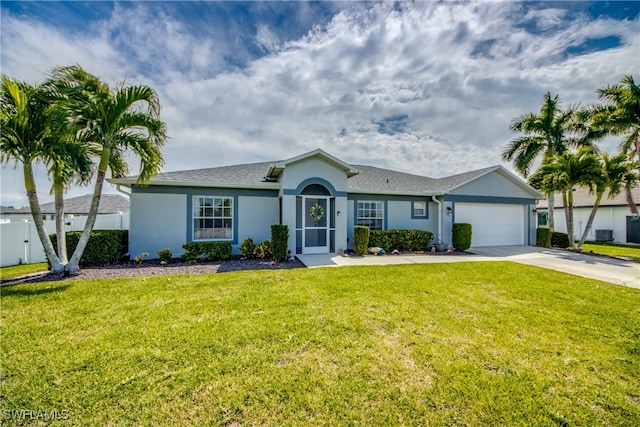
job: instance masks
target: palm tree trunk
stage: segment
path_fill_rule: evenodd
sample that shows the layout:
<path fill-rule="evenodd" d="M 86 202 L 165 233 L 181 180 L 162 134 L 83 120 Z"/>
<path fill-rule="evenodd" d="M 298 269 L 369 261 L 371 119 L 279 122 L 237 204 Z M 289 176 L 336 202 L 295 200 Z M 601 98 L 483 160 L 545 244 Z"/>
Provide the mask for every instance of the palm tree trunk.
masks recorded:
<path fill-rule="evenodd" d="M 555 226 L 554 215 L 555 211 L 553 210 L 555 209 L 554 192 L 550 192 L 548 195 L 548 228 L 552 229 L 553 230 Z"/>
<path fill-rule="evenodd" d="M 68 263 L 66 243 L 66 236 L 64 210 L 63 187 L 59 184 L 54 184 L 55 207 L 56 221 L 56 230 L 57 252 L 60 261 L 64 266 Z"/>
<path fill-rule="evenodd" d="M 567 191 L 563 191 L 562 194 L 563 206 L 563 210 L 565 217 L 565 222 L 567 231 L 567 235 L 569 235 L 569 229 L 570 219 L 568 207 L 569 203 L 568 200 Z"/>
<path fill-rule="evenodd" d="M 25 185 L 27 191 L 27 195 L 34 222 L 36 226 L 37 233 L 43 246 L 45 253 L 50 264 L 53 273 L 60 273 L 64 270 L 64 266 L 56 254 L 43 221 L 41 208 L 38 199 L 35 181 L 33 174 L 32 163 L 24 161 L 23 164 L 23 170 Z"/>
<path fill-rule="evenodd" d="M 631 212 L 634 217 L 638 217 L 639 213 L 631 192 L 631 188 L 626 186 L 625 190 L 626 200 L 630 209 Z"/>
<path fill-rule="evenodd" d="M 74 274 L 79 272 L 79 262 L 83 254 L 90 237 L 96 219 L 104 182 L 109 164 L 110 154 L 110 148 L 104 148 L 101 155 L 101 160 L 98 169 L 96 181 L 90 209 L 84 229 L 72 256 L 66 268 L 70 273 Z"/>
<path fill-rule="evenodd" d="M 599 192 L 595 201 L 591 212 L 589 216 L 583 233 L 577 246 L 577 250 L 581 251 L 584 243 L 592 226 L 593 221 L 602 199 L 604 192 Z"/>
<path fill-rule="evenodd" d="M 567 231 L 570 248 L 575 248 L 574 232 L 573 209 L 573 192 L 570 188 L 567 192 L 568 205 L 567 208 Z"/>

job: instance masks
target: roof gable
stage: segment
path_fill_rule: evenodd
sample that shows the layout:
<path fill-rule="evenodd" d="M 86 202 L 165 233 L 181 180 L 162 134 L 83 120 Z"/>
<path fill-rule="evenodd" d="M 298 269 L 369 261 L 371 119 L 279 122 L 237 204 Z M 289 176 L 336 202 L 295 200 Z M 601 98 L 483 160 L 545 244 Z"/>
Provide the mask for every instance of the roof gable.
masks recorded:
<path fill-rule="evenodd" d="M 348 177 L 356 175 L 360 172 L 348 164 L 321 149 L 317 149 L 279 162 L 278 162 L 270 166 L 266 177 L 273 178 L 278 177 L 286 167 L 288 165 L 309 159 L 315 157 L 319 157 L 333 164 L 346 172 Z"/>
<path fill-rule="evenodd" d="M 545 196 L 518 177 L 500 165 L 477 170 L 444 178 L 440 181 L 445 185 L 444 192 L 451 194 L 470 194 L 491 196 L 496 195 L 497 187 L 504 193 L 499 196 L 506 197 L 529 197 L 542 200 Z"/>

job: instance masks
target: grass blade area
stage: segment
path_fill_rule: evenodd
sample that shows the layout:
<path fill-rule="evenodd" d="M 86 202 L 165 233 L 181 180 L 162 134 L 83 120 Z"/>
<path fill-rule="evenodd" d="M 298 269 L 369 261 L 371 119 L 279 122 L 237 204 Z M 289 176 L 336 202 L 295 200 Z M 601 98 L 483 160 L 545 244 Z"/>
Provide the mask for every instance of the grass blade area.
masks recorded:
<path fill-rule="evenodd" d="M 4 279 L 8 279 L 34 273 L 42 273 L 47 272 L 48 268 L 48 264 L 45 262 L 42 263 L 24 264 L 0 268 L 0 278 Z"/>
<path fill-rule="evenodd" d="M 135 279 L 52 282 L 2 288 L 2 412 L 22 409 L 65 415 L 58 422 L 79 425 L 626 425 L 640 425 L 640 291 L 546 270 L 507 262 L 493 262 L 237 272 L 213 275 L 171 276 Z M 4 416 L 7 424 L 24 424 L 24 418 Z"/>
<path fill-rule="evenodd" d="M 640 263 L 640 245 L 633 245 L 603 242 L 588 242 L 583 245 L 583 251 L 612 256 L 625 257 L 635 262 Z"/>

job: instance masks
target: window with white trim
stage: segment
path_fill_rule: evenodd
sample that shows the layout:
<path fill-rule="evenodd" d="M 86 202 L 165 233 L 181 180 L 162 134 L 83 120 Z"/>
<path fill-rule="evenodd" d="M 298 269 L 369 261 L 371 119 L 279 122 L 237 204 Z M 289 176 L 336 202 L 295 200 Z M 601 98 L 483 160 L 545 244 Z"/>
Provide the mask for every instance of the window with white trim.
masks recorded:
<path fill-rule="evenodd" d="M 382 230 L 384 227 L 384 203 L 381 201 L 358 201 L 357 204 L 357 220 L 356 218 L 357 225 L 366 226 L 373 230 Z"/>
<path fill-rule="evenodd" d="M 233 240 L 233 197 L 215 197 L 195 196 L 193 200 L 193 240 Z"/>
<path fill-rule="evenodd" d="M 538 214 L 538 227 L 548 227 L 548 212 L 544 211 L 539 211 Z"/>
<path fill-rule="evenodd" d="M 426 217 L 427 215 L 427 203 L 423 201 L 413 201 L 412 204 L 412 210 L 413 208 L 412 216 L 415 217 Z"/>

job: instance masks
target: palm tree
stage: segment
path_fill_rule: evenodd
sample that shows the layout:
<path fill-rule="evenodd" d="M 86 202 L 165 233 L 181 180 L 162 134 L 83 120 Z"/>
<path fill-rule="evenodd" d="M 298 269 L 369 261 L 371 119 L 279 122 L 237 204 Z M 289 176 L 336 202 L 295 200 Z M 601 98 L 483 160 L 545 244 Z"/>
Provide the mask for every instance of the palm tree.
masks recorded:
<path fill-rule="evenodd" d="M 56 95 L 48 85 L 32 86 L 3 76 L 2 87 L 2 162 L 12 159 L 22 163 L 25 177 L 25 184 L 32 214 L 37 231 L 53 272 L 61 272 L 67 262 L 64 217 L 63 195 L 73 179 L 77 178 L 78 182 L 86 182 L 91 175 L 92 165 L 91 159 L 83 148 L 73 141 L 62 140 L 50 129 L 49 112 Z M 55 198 L 57 246 L 57 254 L 53 247 L 44 223 L 33 173 L 33 164 L 39 162 L 45 165 L 52 180 L 51 192 Z"/>
<path fill-rule="evenodd" d="M 604 101 L 604 105 L 595 105 L 590 108 L 590 114 L 594 127 L 602 129 L 611 135 L 624 136 L 620 146 L 621 153 L 625 153 L 630 159 L 637 159 L 640 163 L 640 87 L 635 83 L 632 75 L 625 75 L 622 79 L 620 84 L 607 86 L 597 90 L 600 99 Z M 631 189 L 625 188 L 626 196 L 631 212 L 637 217 L 639 213 L 631 193 Z"/>
<path fill-rule="evenodd" d="M 62 272 L 64 267 L 56 253 L 44 224 L 35 181 L 33 169 L 34 164 L 45 157 L 51 141 L 47 139 L 47 122 L 45 112 L 48 106 L 46 99 L 41 89 L 2 75 L 0 110 L 1 118 L 0 147 L 0 160 L 4 163 L 11 160 L 22 163 L 25 186 L 30 207 L 38 235 L 41 241 L 53 272 Z"/>
<path fill-rule="evenodd" d="M 530 177 L 529 182 L 533 187 L 551 193 L 558 192 L 562 194 L 568 237 L 571 247 L 575 246 L 573 216 L 573 188 L 579 186 L 584 186 L 602 179 L 602 169 L 594 150 L 590 147 L 582 147 L 578 152 L 565 152 L 554 158 L 547 159 L 537 171 Z"/>
<path fill-rule="evenodd" d="M 161 107 L 156 92 L 146 85 L 123 86 L 112 89 L 98 78 L 77 66 L 56 68 L 51 75 L 65 96 L 56 104 L 57 118 L 57 128 L 76 138 L 100 154 L 92 202 L 86 224 L 80 239 L 67 267 L 68 272 L 74 273 L 79 271 L 79 262 L 90 236 L 96 217 L 106 173 L 110 170 L 114 178 L 128 174 L 128 166 L 124 160 L 126 152 L 131 151 L 142 159 L 137 183 L 142 186 L 153 176 L 158 173 L 164 162 L 160 150 L 166 139 L 166 125 L 158 119 Z"/>
<path fill-rule="evenodd" d="M 560 108 L 559 94 L 554 97 L 548 91 L 544 96 L 544 101 L 539 113 L 528 113 L 515 118 L 510 125 L 510 131 L 524 134 L 510 141 L 502 154 L 503 161 L 513 161 L 515 169 L 527 178 L 535 162 L 542 156 L 543 163 L 549 161 L 555 157 L 564 153 L 570 148 L 586 145 L 590 145 L 595 136 L 585 131 L 577 120 L 577 107 Z M 549 228 L 554 229 L 554 203 L 553 192 L 547 192 L 549 207 Z"/>
<path fill-rule="evenodd" d="M 590 184 L 591 192 L 596 194 L 596 199 L 577 247 L 578 250 L 582 250 L 583 245 L 590 230 L 598 208 L 606 191 L 608 191 L 608 197 L 613 198 L 619 194 L 625 188 L 633 188 L 640 178 L 634 169 L 637 169 L 637 163 L 629 161 L 626 154 L 622 153 L 612 157 L 603 152 L 601 159 L 601 166 L 603 174 Z"/>

